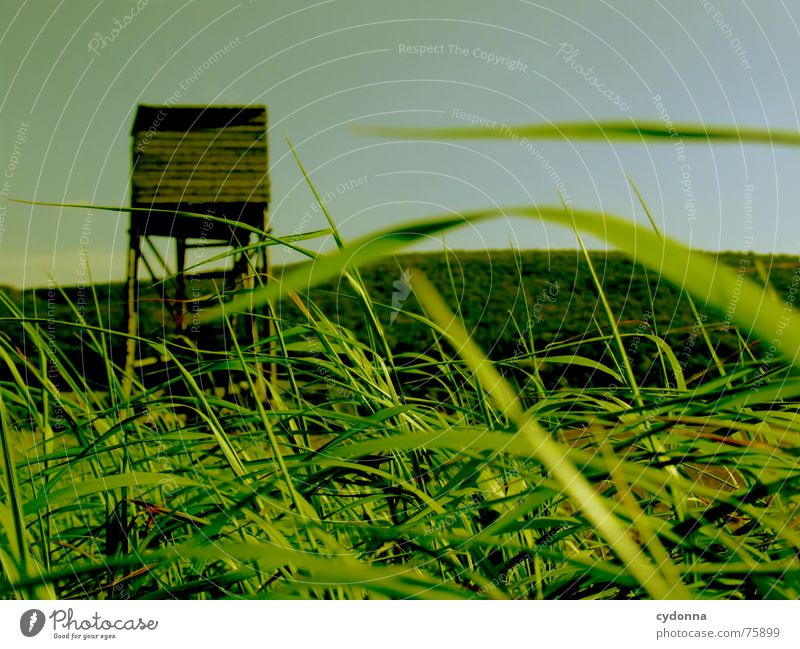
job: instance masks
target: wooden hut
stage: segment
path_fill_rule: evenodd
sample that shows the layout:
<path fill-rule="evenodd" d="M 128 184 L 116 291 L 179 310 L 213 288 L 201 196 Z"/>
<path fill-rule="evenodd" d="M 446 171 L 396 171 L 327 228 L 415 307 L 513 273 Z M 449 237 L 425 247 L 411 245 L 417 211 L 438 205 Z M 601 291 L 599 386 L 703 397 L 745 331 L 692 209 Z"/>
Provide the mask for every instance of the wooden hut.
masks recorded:
<path fill-rule="evenodd" d="M 231 285 L 244 285 L 256 275 L 267 272 L 266 248 L 257 246 L 241 251 L 267 230 L 267 210 L 269 199 L 267 125 L 267 112 L 265 106 L 163 106 L 143 105 L 138 107 L 132 129 L 131 212 L 129 236 L 127 330 L 134 335 L 138 332 L 139 280 L 141 266 L 157 281 L 165 279 L 163 300 L 173 311 L 175 329 L 190 333 L 191 300 L 187 296 L 187 283 L 202 278 L 221 278 Z M 200 273 L 187 270 L 187 251 L 198 248 L 214 248 L 213 253 L 218 255 L 227 248 L 231 253 L 226 267 Z M 143 364 L 130 340 L 126 362 L 130 368 Z M 168 255 L 163 254 L 164 246 L 156 246 L 152 237 L 167 237 L 175 241 Z M 223 223 L 215 219 L 225 219 L 231 223 Z"/>
<path fill-rule="evenodd" d="M 132 130 L 133 142 L 132 207 L 160 210 L 156 213 L 135 213 L 132 222 L 141 233 L 179 238 L 201 238 L 203 220 L 175 215 L 175 210 L 212 214 L 262 228 L 269 197 L 267 134 L 267 113 L 265 107 L 139 106 Z"/>

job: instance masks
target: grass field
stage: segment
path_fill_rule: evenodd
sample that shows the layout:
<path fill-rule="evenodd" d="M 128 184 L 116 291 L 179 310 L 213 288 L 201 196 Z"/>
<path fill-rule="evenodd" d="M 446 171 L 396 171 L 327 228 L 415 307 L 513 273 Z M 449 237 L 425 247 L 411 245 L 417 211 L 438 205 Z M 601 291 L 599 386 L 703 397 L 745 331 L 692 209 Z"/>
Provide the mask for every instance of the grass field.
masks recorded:
<path fill-rule="evenodd" d="M 7 317 L 23 338 L 0 338 L 0 420 L 3 434 L 0 512 L 0 593 L 6 598 L 585 598 L 797 598 L 800 594 L 800 521 L 797 461 L 800 444 L 798 357 L 800 350 L 795 274 L 779 290 L 657 233 L 609 215 L 552 207 L 527 206 L 430 218 L 350 242 L 343 242 L 330 218 L 337 251 L 317 256 L 286 238 L 269 241 L 305 250 L 310 260 L 248 294 L 234 293 L 209 302 L 202 311 L 203 325 L 227 330 L 225 350 L 195 349 L 186 340 L 141 339 L 168 361 L 158 382 L 136 380 L 130 389 L 111 350 L 125 337 L 106 322 L 82 322 L 79 307 L 64 321 L 20 312 L 14 299 L 5 298 Z M 505 322 L 515 346 L 486 350 L 460 307 L 455 273 L 429 281 L 424 270 L 397 265 L 399 285 L 379 296 L 357 269 L 390 262 L 413 241 L 503 214 L 532 218 L 600 237 L 648 270 L 647 288 L 670 284 L 691 314 L 679 339 L 659 329 L 661 302 L 640 299 L 635 310 L 652 313 L 624 323 L 591 255 L 581 257 L 596 301 L 579 338 L 541 340 L 534 325 L 549 299 L 520 266 L 517 315 Z M 347 326 L 313 299 L 312 289 L 328 282 L 345 285 L 359 318 Z M 73 328 L 92 354 L 93 378 L 51 341 L 51 328 Z M 250 310 L 271 321 L 274 333 L 254 346 L 238 335 L 232 315 Z M 797 137 L 740 130 L 685 131 L 687 136 L 796 143 Z M 604 130 L 562 128 L 568 137 L 670 137 L 656 125 L 633 133 L 612 125 Z M 399 349 L 386 330 L 413 322 L 417 338 Z M 559 381 L 552 368 L 578 368 L 593 381 Z M 231 376 L 240 391 L 220 391 L 219 375 Z M 280 382 L 268 383 L 263 369 L 276 364 Z M 471 131 L 434 133 L 443 137 L 475 136 Z"/>

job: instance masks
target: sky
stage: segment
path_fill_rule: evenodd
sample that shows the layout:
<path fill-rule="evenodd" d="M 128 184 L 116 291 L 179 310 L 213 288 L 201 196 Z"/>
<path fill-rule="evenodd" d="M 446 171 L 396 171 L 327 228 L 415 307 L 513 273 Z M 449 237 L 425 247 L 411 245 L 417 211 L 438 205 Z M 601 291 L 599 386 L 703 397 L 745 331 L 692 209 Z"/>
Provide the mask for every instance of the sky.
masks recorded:
<path fill-rule="evenodd" d="M 118 206 L 129 204 L 130 126 L 138 103 L 159 104 L 174 96 L 186 104 L 267 104 L 269 112 L 271 227 L 276 236 L 326 227 L 287 144 L 290 139 L 347 240 L 421 217 L 491 206 L 558 203 L 560 191 L 575 208 L 598 209 L 646 224 L 646 217 L 627 181 L 630 175 L 646 198 L 661 228 L 672 237 L 699 248 L 800 254 L 800 183 L 794 175 L 800 167 L 800 150 L 768 146 L 691 144 L 681 152 L 669 143 L 625 144 L 603 142 L 411 141 L 365 134 L 359 125 L 460 126 L 472 123 L 523 124 L 610 119 L 642 119 L 797 130 L 800 69 L 796 64 L 800 41 L 800 2 L 721 0 L 495 0 L 322 0 L 315 2 L 292 0 L 0 0 L 5 22 L 0 31 L 0 196 L 31 201 Z M 26 205 L 4 201 L 0 203 L 0 284 L 22 287 L 44 286 L 50 276 L 63 285 L 76 284 L 87 258 L 95 281 L 124 280 L 128 214 L 120 212 Z M 573 248 L 576 244 L 574 232 L 510 217 L 462 229 L 413 249 Z M 273 264 L 297 260 L 293 252 L 275 251 Z M 329 239 L 307 244 L 323 251 L 334 246 Z"/>

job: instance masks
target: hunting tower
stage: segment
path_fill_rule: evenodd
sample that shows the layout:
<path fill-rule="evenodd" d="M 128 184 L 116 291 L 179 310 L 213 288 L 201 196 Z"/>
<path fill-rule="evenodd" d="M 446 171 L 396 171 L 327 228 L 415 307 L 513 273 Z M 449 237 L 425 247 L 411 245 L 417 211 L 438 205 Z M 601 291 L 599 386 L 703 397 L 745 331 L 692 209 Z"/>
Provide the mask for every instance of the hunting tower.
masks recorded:
<path fill-rule="evenodd" d="M 266 247 L 258 244 L 267 228 L 267 209 L 269 197 L 267 132 L 267 112 L 264 106 L 142 106 L 138 107 L 132 130 L 131 206 L 138 209 L 131 212 L 127 277 L 127 321 L 129 334 L 139 334 L 139 278 L 142 267 L 159 287 L 161 300 L 171 315 L 170 327 L 164 322 L 165 329 L 191 337 L 194 330 L 199 297 L 195 288 L 204 280 L 214 280 L 220 288 L 247 288 L 268 271 Z M 157 361 L 147 356 L 130 337 L 125 363 L 131 379 L 136 368 Z M 202 256 L 215 256 L 226 259 L 225 267 L 201 272 L 193 269 Z M 168 238 L 168 246 L 158 246 L 153 238 Z M 187 290 L 187 284 L 192 286 L 192 297 Z"/>

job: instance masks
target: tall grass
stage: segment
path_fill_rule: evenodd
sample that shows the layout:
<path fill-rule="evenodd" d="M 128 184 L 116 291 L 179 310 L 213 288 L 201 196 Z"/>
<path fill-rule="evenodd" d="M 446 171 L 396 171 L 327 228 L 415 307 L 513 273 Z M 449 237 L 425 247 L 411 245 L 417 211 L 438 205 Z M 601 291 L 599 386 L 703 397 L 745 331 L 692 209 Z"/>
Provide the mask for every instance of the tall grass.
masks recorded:
<path fill-rule="evenodd" d="M 426 219 L 347 243 L 327 213 L 338 250 L 321 256 L 297 246 L 301 238 L 264 237 L 266 245 L 287 245 L 309 257 L 308 262 L 253 291 L 216 295 L 203 310 L 204 323 L 223 322 L 231 344 L 224 350 L 196 349 L 181 339 L 137 341 L 168 359 L 166 379 L 135 380 L 129 390 L 107 349 L 128 335 L 80 317 L 59 323 L 25 315 L 5 297 L 3 325 L 24 331 L 24 348 L 0 336 L 0 422 L 2 429 L 0 496 L 0 591 L 4 597 L 108 598 L 795 598 L 800 596 L 798 489 L 800 331 L 796 311 L 769 291 L 660 234 L 607 215 L 558 207 L 521 207 Z M 734 289 L 741 295 L 735 317 L 743 335 L 781 341 L 769 362 L 745 355 L 719 364 L 720 376 L 687 383 L 678 354 L 655 331 L 650 333 L 664 377 L 660 387 L 645 387 L 625 357 L 630 335 L 619 328 L 607 300 L 603 301 L 608 324 L 594 339 L 559 342 L 550 361 L 590 367 L 619 381 L 614 393 L 591 386 L 549 386 L 535 370 L 541 353 L 528 327 L 519 326 L 523 355 L 491 359 L 467 336 L 455 302 L 412 271 L 412 286 L 421 309 L 405 313 L 428 333 L 430 346 L 414 354 L 392 352 L 381 329 L 397 307 L 371 298 L 357 268 L 400 251 L 415 240 L 505 213 L 540 219 L 603 238 L 692 295 L 698 318 L 696 335 L 714 343 L 699 314 L 724 310 Z M 364 313 L 366 338 L 359 338 L 309 301 L 306 289 L 342 274 L 355 290 Z M 106 387 L 98 390 L 49 339 L 46 326 L 71 331 L 105 362 Z M 272 322 L 272 334 L 255 345 L 238 337 L 229 317 L 252 308 L 256 317 Z M 218 372 L 229 371 L 244 388 L 233 394 L 215 389 Z M 279 298 L 293 300 L 303 317 L 288 319 L 274 308 Z M 264 367 L 275 364 L 279 380 L 266 384 L 267 398 L 257 400 Z M 587 344 L 607 347 L 606 363 L 583 356 Z M 612 289 L 593 276 L 600 296 Z M 747 132 L 752 139 L 769 140 L 769 134 Z M 555 131 L 581 136 L 566 126 Z"/>

